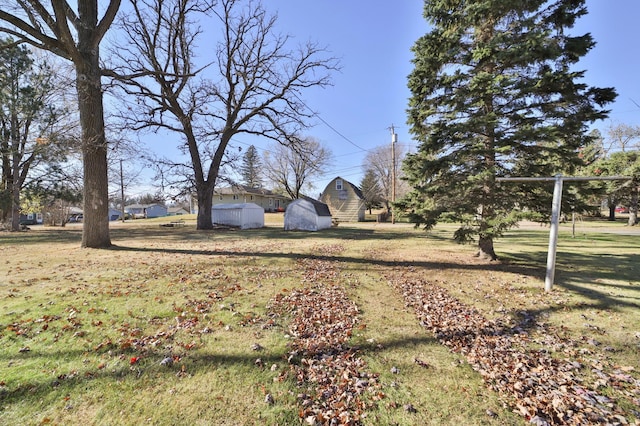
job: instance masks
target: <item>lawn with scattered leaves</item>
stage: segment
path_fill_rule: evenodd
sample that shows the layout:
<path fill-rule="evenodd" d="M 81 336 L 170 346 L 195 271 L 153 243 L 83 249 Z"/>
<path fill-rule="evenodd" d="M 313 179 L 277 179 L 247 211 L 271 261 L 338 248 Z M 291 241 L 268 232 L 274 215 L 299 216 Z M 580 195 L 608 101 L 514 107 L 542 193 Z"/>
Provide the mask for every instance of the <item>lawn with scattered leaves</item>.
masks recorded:
<path fill-rule="evenodd" d="M 639 258 L 640 236 L 582 232 L 574 238 L 565 230 L 560 233 L 555 291 L 543 293 L 547 234 L 544 228 L 515 229 L 495 244 L 502 261 L 490 263 L 473 258 L 473 247 L 452 244 L 452 228 L 440 227 L 429 233 L 401 224 L 345 224 L 320 232 L 284 232 L 277 218 L 264 229 L 196 231 L 192 221 L 179 228 L 162 227 L 156 220 L 113 224 L 111 250 L 80 249 L 80 227 L 34 229 L 19 233 L 0 234 L 0 424 L 226 424 L 230 425 L 349 424 L 583 424 L 588 421 L 638 425 L 640 398 L 640 305 Z"/>

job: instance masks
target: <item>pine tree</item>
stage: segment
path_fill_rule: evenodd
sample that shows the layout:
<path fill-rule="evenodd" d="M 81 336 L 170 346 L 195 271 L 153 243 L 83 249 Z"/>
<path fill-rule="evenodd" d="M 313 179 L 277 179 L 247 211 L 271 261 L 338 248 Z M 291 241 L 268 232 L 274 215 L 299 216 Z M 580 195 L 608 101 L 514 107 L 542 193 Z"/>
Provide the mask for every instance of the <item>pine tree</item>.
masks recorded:
<path fill-rule="evenodd" d="M 588 144 L 587 124 L 607 116 L 604 106 L 615 98 L 615 90 L 589 87 L 579 82 L 585 71 L 574 71 L 576 62 L 595 45 L 590 35 L 572 36 L 565 33 L 586 10 L 583 0 L 431 0 L 425 2 L 424 15 L 433 29 L 414 44 L 414 69 L 409 77 L 410 99 L 408 120 L 413 135 L 420 142 L 417 153 L 407 156 L 403 169 L 414 190 L 397 204 L 415 222 L 430 229 L 445 212 L 463 224 L 454 235 L 459 242 L 467 242 L 478 238 L 479 256 L 496 259 L 492 241 L 516 223 L 514 208 L 549 203 L 551 196 L 523 185 L 497 185 L 495 177 L 500 176 L 548 176 L 570 172 L 579 161 L 578 150 Z"/>
<path fill-rule="evenodd" d="M 374 170 L 369 168 L 365 172 L 360 185 L 360 189 L 363 195 L 366 209 L 368 209 L 370 214 L 372 209 L 382 206 L 382 190 L 378 182 L 378 179 Z"/>
<path fill-rule="evenodd" d="M 262 187 L 261 168 L 261 164 L 260 157 L 254 145 L 250 145 L 244 155 L 242 161 L 241 172 L 242 182 L 246 185 L 253 188 L 258 188 Z"/>

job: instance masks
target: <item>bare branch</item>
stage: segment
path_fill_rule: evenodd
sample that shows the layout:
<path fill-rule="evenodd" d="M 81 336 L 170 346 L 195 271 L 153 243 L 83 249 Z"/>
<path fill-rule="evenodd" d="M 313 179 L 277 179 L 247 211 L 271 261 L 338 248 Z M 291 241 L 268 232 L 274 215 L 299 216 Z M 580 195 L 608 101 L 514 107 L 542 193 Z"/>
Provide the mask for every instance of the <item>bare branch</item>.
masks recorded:
<path fill-rule="evenodd" d="M 0 31 L 14 36 L 23 42 L 39 48 L 52 51 L 52 52 L 68 59 L 70 55 L 65 46 L 56 39 L 48 36 L 34 26 L 30 25 L 25 21 L 14 15 L 8 13 L 0 9 L 0 21 L 4 21 L 14 26 L 17 30 L 5 27 L 0 27 Z"/>
<path fill-rule="evenodd" d="M 122 0 L 111 0 L 109 5 L 104 14 L 102 18 L 96 27 L 91 45 L 93 49 L 97 48 L 107 31 L 111 26 L 116 16 L 120 6 Z"/>

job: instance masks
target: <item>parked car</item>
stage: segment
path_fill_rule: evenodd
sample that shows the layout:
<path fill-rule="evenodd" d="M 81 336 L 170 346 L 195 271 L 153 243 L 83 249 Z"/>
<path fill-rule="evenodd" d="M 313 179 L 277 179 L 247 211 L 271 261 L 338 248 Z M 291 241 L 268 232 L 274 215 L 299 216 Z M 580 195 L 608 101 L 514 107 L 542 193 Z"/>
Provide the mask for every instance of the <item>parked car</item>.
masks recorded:
<path fill-rule="evenodd" d="M 616 213 L 629 213 L 629 209 L 626 207 L 618 206 L 620 207 L 616 207 L 615 210 Z"/>
<path fill-rule="evenodd" d="M 68 222 L 71 223 L 81 223 L 83 220 L 83 214 L 75 214 L 71 216 L 70 215 Z"/>

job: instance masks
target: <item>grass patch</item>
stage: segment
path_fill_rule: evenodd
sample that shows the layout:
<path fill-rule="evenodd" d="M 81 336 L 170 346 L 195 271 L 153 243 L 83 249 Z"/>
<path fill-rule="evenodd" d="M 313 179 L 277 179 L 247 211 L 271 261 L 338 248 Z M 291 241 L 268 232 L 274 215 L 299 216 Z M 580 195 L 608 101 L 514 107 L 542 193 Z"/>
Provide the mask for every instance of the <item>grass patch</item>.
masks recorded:
<path fill-rule="evenodd" d="M 492 264 L 473 259 L 474 247 L 454 245 L 450 240 L 454 226 L 439 226 L 428 234 L 404 224 L 346 224 L 318 233 L 281 231 L 282 215 L 267 215 L 267 227 L 257 230 L 195 231 L 195 218 L 188 216 L 184 228 L 164 228 L 167 218 L 112 224 L 112 250 L 80 249 L 81 227 L 72 225 L 62 229 L 35 227 L 26 233 L 0 233 L 0 293 L 0 423 L 5 424 L 210 424 L 298 424 L 300 389 L 288 367 L 288 318 L 270 313 L 269 303 L 279 294 L 305 285 L 299 261 L 310 256 L 338 264 L 339 282 L 359 308 L 362 318 L 349 343 L 359 350 L 369 370 L 378 375 L 385 397 L 375 402 L 363 418 L 363 424 L 525 424 L 459 355 L 451 352 L 422 327 L 414 313 L 383 277 L 390 273 L 424 277 L 489 317 L 528 315 L 557 328 L 612 364 L 633 368 L 628 373 L 637 378 L 640 367 L 640 297 L 638 236 L 582 231 L 575 238 L 563 227 L 559 241 L 556 286 L 550 294 L 543 293 L 548 230 L 532 227 L 513 230 L 495 244 L 502 261 Z M 621 403 L 633 420 L 632 397 Z M 338 253 L 324 250 L 333 244 L 344 248 Z"/>

